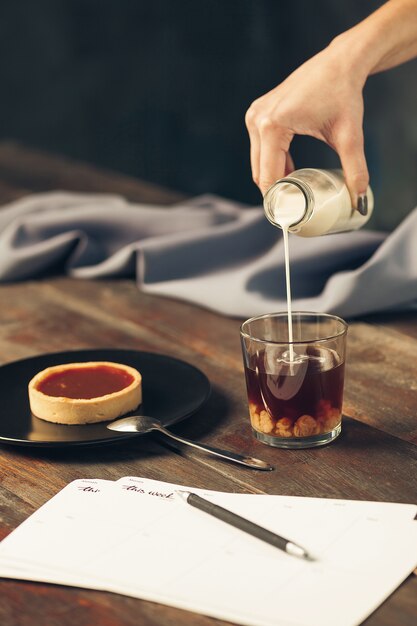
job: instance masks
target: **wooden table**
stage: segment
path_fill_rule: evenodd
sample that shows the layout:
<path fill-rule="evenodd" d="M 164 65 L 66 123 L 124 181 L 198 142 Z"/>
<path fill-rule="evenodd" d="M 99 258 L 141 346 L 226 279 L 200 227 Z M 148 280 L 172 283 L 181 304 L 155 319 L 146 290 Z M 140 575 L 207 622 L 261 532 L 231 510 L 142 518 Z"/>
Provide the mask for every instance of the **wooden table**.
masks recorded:
<path fill-rule="evenodd" d="M 47 450 L 37 448 L 0 446 L 1 504 L 0 535 L 1 539 L 68 482 L 80 477 L 111 479 L 134 475 L 218 490 L 406 502 L 415 502 L 417 491 L 416 443 L 417 439 L 417 327 L 415 314 L 373 316 L 351 322 L 348 343 L 349 349 L 344 410 L 344 430 L 337 441 L 324 448 L 296 451 L 274 450 L 255 441 L 250 432 L 239 341 L 239 320 L 229 319 L 183 302 L 141 294 L 132 280 L 75 280 L 58 276 L 47 279 L 1 285 L 0 326 L 0 361 L 4 363 L 42 353 L 87 348 L 114 347 L 157 352 L 175 356 L 199 367 L 213 383 L 213 395 L 199 413 L 174 428 L 179 433 L 220 447 L 240 449 L 269 461 L 278 468 L 271 473 L 256 472 L 185 450 L 173 450 L 153 435 L 110 446 Z M 90 626 L 94 624 L 118 626 L 191 624 L 200 626 L 223 622 L 161 605 L 102 592 L 15 581 L 0 581 L 0 622 L 2 626 L 34 624 Z M 121 193 L 130 200 L 169 204 L 182 196 L 136 180 L 65 159 L 34 152 L 14 144 L 0 144 L 0 204 L 31 192 L 52 189 Z M 410 626 L 417 618 L 417 578 L 412 576 L 365 622 L 367 626 Z"/>

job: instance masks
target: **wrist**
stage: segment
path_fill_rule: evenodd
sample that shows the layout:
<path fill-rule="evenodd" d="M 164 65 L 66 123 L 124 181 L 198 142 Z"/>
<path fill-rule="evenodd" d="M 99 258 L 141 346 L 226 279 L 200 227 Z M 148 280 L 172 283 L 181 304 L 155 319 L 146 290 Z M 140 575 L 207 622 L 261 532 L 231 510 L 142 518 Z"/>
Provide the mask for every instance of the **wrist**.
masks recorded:
<path fill-rule="evenodd" d="M 374 45 L 368 33 L 363 33 L 360 28 L 355 27 L 337 36 L 328 46 L 329 51 L 337 58 L 340 68 L 344 75 L 349 77 L 356 86 L 362 89 L 368 77 L 372 72 L 380 57 L 381 52 Z"/>
<path fill-rule="evenodd" d="M 369 75 L 391 68 L 412 58 L 417 55 L 417 0 L 390 0 L 367 18 L 349 30 L 336 37 L 329 46 L 344 62 L 351 78 L 360 80 L 364 83 Z"/>

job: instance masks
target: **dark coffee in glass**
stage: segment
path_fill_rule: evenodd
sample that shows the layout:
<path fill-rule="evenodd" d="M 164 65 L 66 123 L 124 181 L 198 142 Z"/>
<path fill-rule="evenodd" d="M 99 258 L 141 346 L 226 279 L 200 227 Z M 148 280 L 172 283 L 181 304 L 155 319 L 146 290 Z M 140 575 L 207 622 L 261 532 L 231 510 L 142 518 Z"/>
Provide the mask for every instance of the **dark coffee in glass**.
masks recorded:
<path fill-rule="evenodd" d="M 250 320 L 243 325 L 241 333 L 250 418 L 254 435 L 263 442 L 282 447 L 304 447 L 324 444 L 332 440 L 340 433 L 342 413 L 346 324 L 333 316 L 294 313 L 296 337 L 291 352 L 288 345 L 280 340 L 285 335 L 286 315 L 264 316 Z M 317 317 L 324 318 L 321 324 Z"/>

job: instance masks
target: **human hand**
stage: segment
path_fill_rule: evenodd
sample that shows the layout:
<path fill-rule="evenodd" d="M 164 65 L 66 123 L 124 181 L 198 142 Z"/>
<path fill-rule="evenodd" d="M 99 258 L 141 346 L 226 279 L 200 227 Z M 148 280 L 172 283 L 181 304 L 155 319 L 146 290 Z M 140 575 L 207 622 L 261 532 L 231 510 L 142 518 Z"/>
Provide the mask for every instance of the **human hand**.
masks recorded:
<path fill-rule="evenodd" d="M 369 177 L 365 156 L 362 126 L 363 118 L 363 102 L 362 91 L 367 74 L 349 58 L 349 52 L 336 41 L 298 68 L 283 82 L 269 92 L 253 102 L 247 112 L 245 119 L 251 142 L 251 165 L 253 178 L 263 194 L 278 179 L 291 172 L 294 168 L 289 150 L 294 135 L 308 135 L 325 142 L 338 153 L 354 206 L 359 208 L 366 212 L 365 200 Z"/>

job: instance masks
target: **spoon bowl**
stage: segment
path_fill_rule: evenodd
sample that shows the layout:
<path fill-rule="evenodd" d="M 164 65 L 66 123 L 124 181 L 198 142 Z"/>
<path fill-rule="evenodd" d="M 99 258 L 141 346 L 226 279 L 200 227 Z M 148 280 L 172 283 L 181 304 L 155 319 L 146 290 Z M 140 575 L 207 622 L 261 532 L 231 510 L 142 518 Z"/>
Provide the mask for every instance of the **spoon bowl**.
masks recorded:
<path fill-rule="evenodd" d="M 157 430 L 163 427 L 160 421 L 150 417 L 141 415 L 137 415 L 119 419 L 107 425 L 107 428 L 114 431 L 123 432 L 133 432 L 145 434 L 153 430 Z"/>

